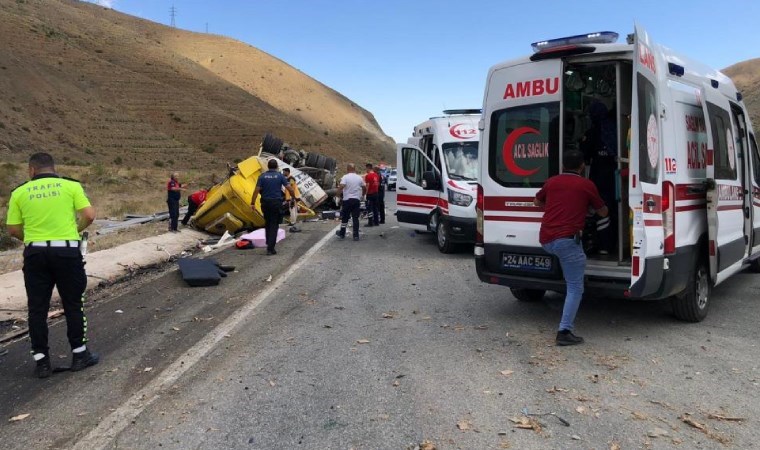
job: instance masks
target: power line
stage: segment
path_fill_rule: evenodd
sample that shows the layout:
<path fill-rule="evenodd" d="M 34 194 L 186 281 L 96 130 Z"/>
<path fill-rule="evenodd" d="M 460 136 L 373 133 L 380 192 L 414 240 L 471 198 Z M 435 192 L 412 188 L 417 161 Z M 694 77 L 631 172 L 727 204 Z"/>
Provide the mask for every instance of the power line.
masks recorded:
<path fill-rule="evenodd" d="M 176 27 L 175 19 L 177 12 L 177 10 L 174 5 L 172 5 L 169 10 L 171 19 L 171 27 Z"/>

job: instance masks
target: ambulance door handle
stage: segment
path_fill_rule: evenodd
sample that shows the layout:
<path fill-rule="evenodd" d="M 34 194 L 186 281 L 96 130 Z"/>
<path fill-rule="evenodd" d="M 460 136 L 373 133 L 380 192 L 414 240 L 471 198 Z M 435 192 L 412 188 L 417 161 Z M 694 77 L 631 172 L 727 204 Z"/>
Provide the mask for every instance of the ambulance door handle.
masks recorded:
<path fill-rule="evenodd" d="M 745 218 L 749 218 L 750 216 L 750 208 L 748 207 L 746 207 L 744 208 Z"/>
<path fill-rule="evenodd" d="M 407 188 L 402 186 L 403 187 L 398 187 L 398 190 L 405 190 L 403 191 L 407 190 Z"/>

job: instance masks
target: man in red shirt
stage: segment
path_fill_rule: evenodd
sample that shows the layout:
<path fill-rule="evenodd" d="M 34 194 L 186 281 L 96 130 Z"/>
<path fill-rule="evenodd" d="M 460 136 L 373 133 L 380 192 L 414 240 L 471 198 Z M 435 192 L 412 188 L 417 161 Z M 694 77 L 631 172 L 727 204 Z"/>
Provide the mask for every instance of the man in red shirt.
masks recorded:
<path fill-rule="evenodd" d="M 593 208 L 600 217 L 608 216 L 608 210 L 601 198 L 595 184 L 581 175 L 585 170 L 584 156 L 580 151 L 570 150 L 563 155 L 564 172 L 547 180 L 535 197 L 534 204 L 545 208 L 541 224 L 539 240 L 544 250 L 558 258 L 566 281 L 566 294 L 562 317 L 556 339 L 557 345 L 573 345 L 583 343 L 583 338 L 573 334 L 574 320 L 584 292 L 584 273 L 586 265 L 586 256 L 582 248 L 581 235 L 589 207 Z"/>
<path fill-rule="evenodd" d="M 367 162 L 366 166 L 365 183 L 367 187 L 366 204 L 368 222 L 367 227 L 379 226 L 378 194 L 380 185 L 380 177 L 374 170 L 373 164 Z"/>
<path fill-rule="evenodd" d="M 190 219 L 195 213 L 201 205 L 205 202 L 207 195 L 208 190 L 204 189 L 200 189 L 192 194 L 188 197 L 188 208 L 187 212 L 182 221 L 182 225 L 187 225 Z"/>

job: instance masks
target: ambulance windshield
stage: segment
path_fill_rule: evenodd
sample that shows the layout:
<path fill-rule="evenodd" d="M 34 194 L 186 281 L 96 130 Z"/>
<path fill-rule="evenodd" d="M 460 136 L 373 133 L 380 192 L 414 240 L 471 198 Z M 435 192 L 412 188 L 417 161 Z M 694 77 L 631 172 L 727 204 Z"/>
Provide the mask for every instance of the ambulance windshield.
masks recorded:
<path fill-rule="evenodd" d="M 476 181 L 478 172 L 478 142 L 455 142 L 453 143 L 443 143 L 442 148 L 447 170 L 449 177 L 455 180 Z"/>

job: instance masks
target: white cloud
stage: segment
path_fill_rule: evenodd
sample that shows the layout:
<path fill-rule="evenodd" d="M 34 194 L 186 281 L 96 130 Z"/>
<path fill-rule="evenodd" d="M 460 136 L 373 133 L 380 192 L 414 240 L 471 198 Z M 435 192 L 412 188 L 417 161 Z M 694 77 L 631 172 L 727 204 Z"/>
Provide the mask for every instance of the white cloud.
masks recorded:
<path fill-rule="evenodd" d="M 105 7 L 109 8 L 113 8 L 113 7 L 116 2 L 116 0 L 86 0 L 88 1 L 95 4 Z"/>

